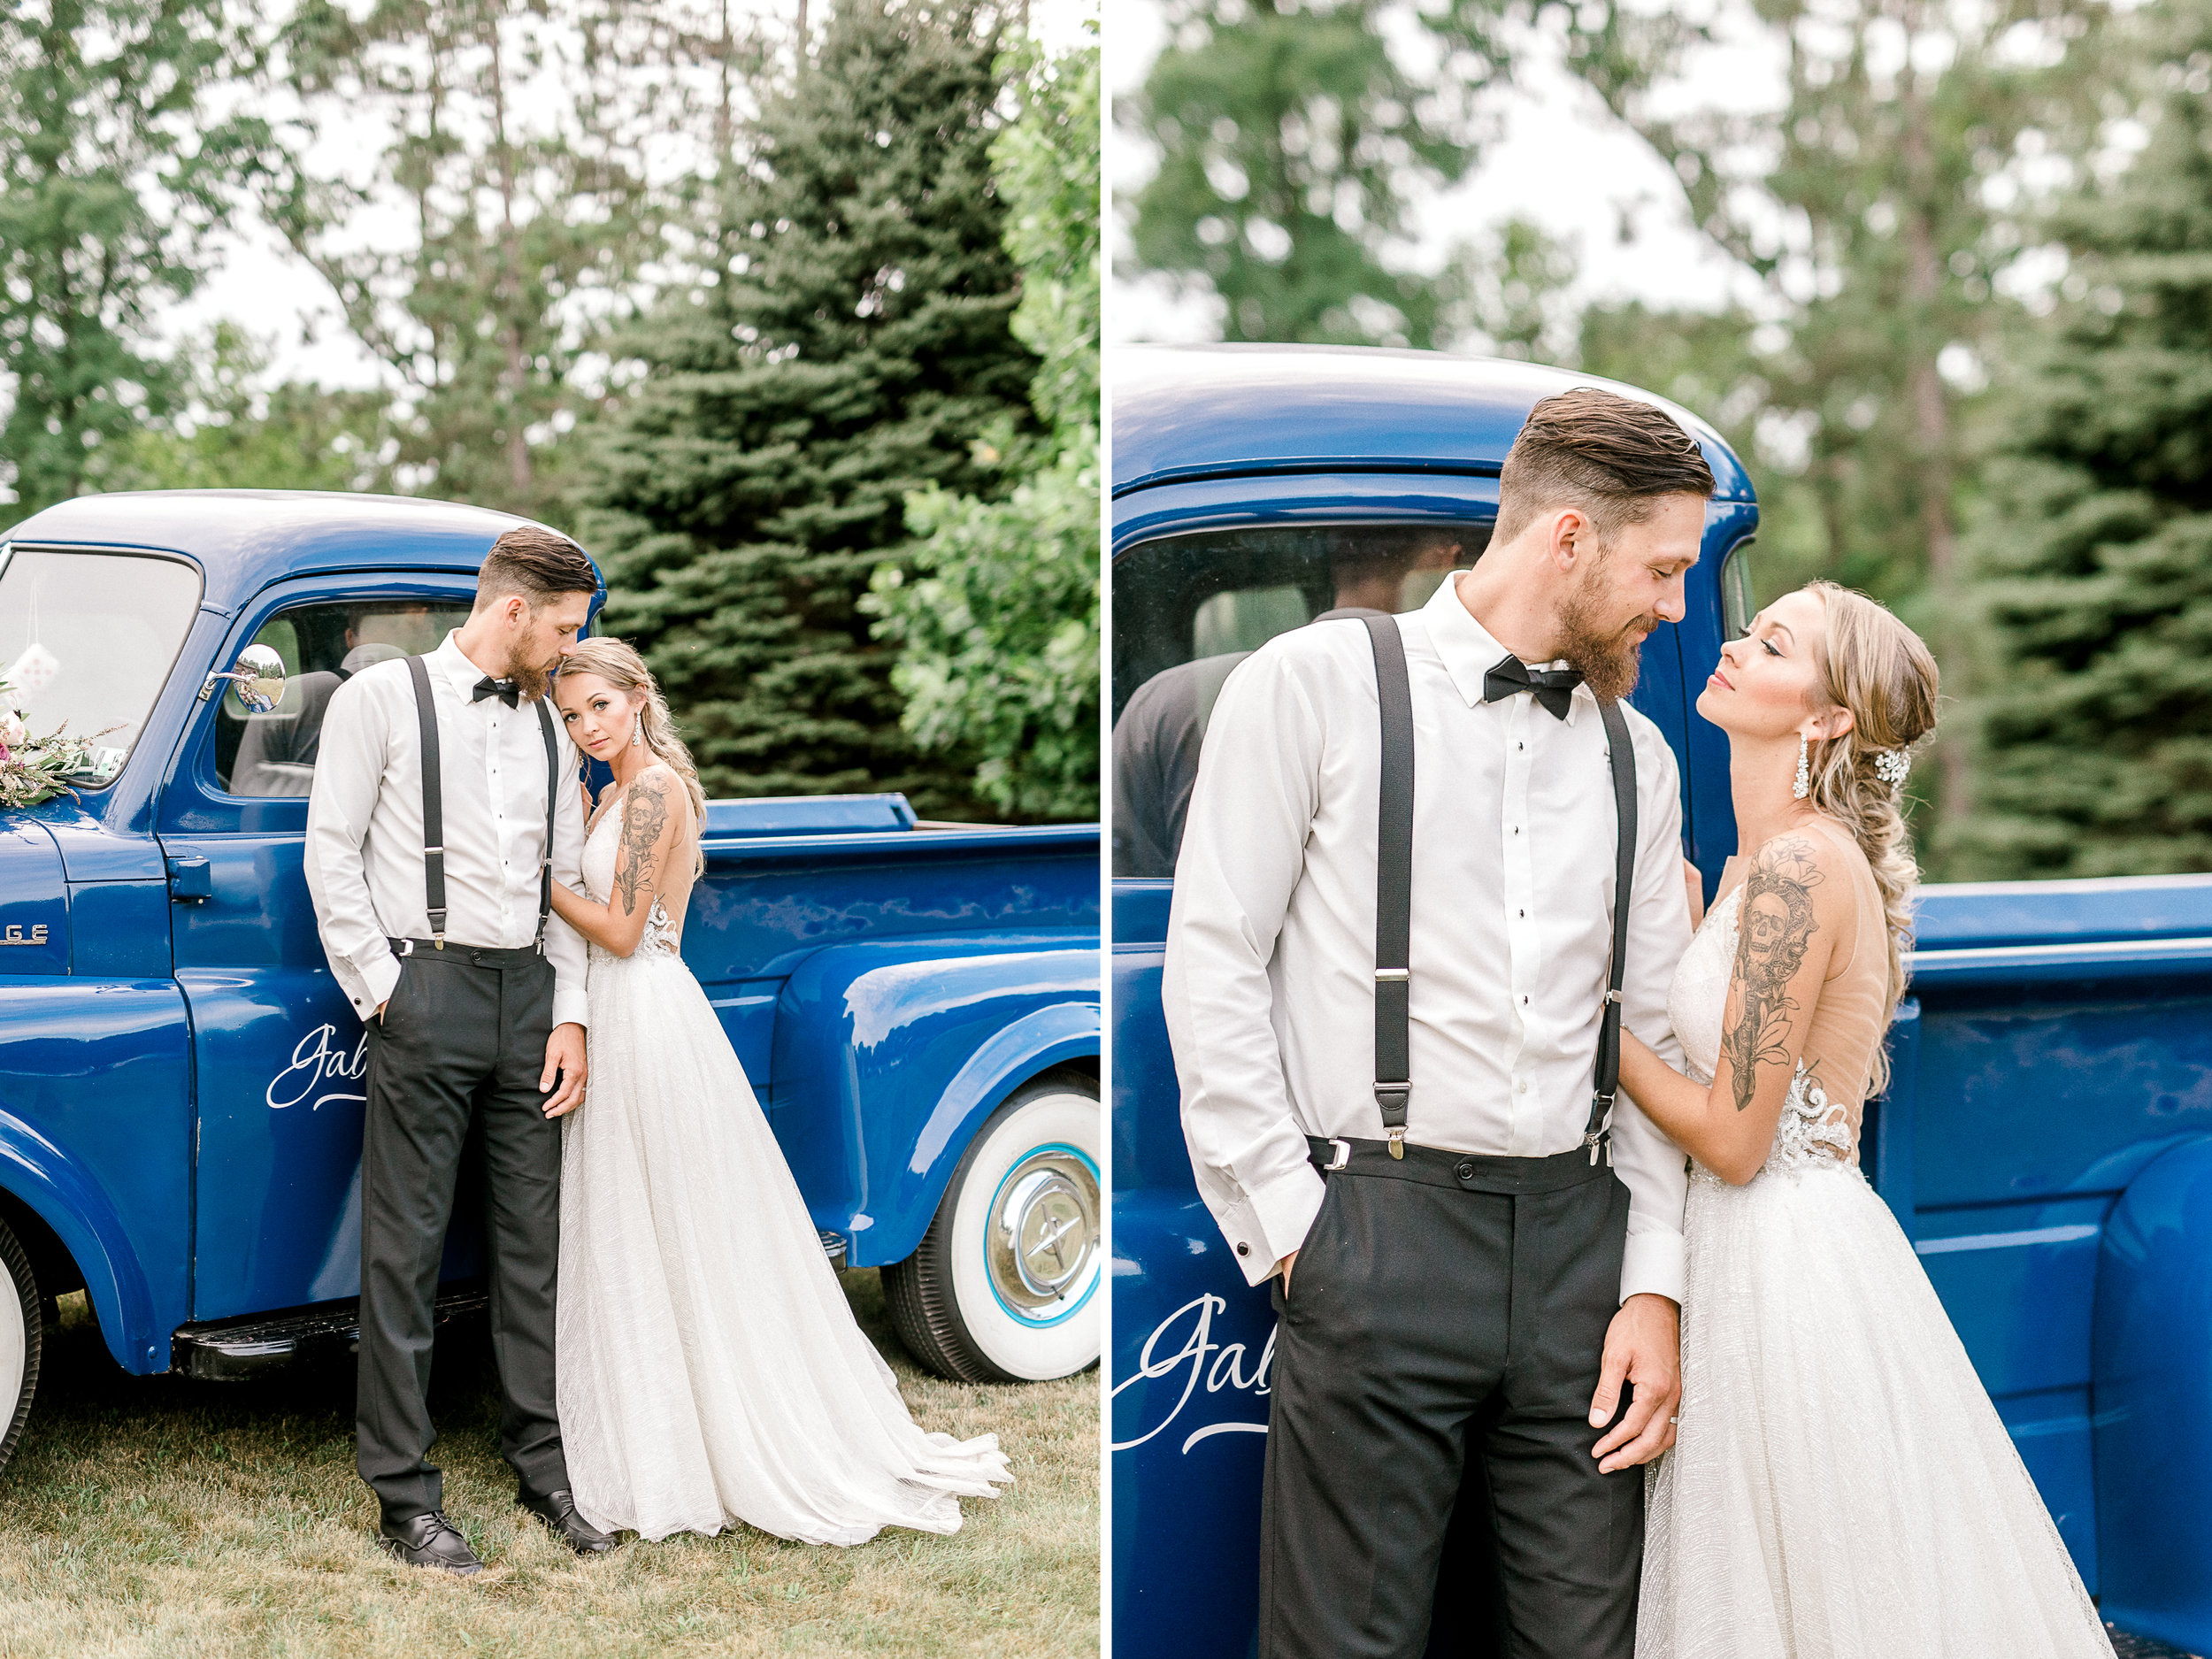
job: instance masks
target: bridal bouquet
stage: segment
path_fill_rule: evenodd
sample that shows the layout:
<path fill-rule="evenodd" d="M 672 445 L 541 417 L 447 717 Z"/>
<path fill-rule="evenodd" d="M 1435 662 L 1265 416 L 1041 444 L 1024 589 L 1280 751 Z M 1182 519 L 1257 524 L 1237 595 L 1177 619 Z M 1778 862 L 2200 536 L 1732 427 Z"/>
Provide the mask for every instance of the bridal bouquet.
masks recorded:
<path fill-rule="evenodd" d="M 95 771 L 94 738 L 67 735 L 65 725 L 43 738 L 32 737 L 8 682 L 0 679 L 0 808 L 35 805 L 62 794 L 73 794 L 65 779 Z"/>

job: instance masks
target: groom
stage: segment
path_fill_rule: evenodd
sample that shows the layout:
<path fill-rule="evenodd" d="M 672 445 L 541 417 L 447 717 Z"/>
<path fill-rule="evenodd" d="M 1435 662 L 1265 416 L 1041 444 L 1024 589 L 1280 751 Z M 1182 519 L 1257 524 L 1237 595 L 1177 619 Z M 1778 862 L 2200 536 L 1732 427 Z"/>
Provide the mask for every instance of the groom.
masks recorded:
<path fill-rule="evenodd" d="M 435 1292 L 463 1145 L 473 1130 L 482 1140 L 493 1340 L 503 1392 L 502 1452 L 519 1477 L 518 1499 L 580 1554 L 603 1553 L 611 1543 L 575 1515 L 555 1409 L 555 1303 L 562 1116 L 581 1102 L 585 1079 L 585 945 L 549 910 L 549 880 L 576 885 L 583 832 L 574 756 L 551 709 L 548 678 L 588 619 L 597 574 L 573 542 L 531 525 L 502 534 L 481 565 L 472 614 L 434 651 L 367 665 L 332 693 L 321 731 L 308 813 L 305 872 L 327 958 L 371 1038 L 363 1156 L 357 1468 L 380 1501 L 383 1546 L 408 1563 L 474 1573 L 482 1564 L 442 1510 L 442 1472 L 425 1460 L 436 1434 L 426 1410 Z"/>
<path fill-rule="evenodd" d="M 1406 616 L 1322 623 L 1277 637 L 1233 672 L 1215 706 L 1177 870 L 1163 991 L 1197 1185 L 1250 1283 L 1272 1279 L 1277 1333 L 1262 1523 L 1259 1659 L 1417 1659 L 1427 1650 L 1631 1659 L 1644 1519 L 1641 1464 L 1673 1441 L 1686 1161 L 1614 1087 L 1619 1020 L 1678 1064 L 1664 995 L 1688 936 L 1676 763 L 1656 726 L 1624 704 L 1649 630 L 1680 617 L 1714 480 L 1695 443 L 1662 411 L 1591 388 L 1538 403 L 1502 468 L 1494 537 L 1481 559 Z"/>

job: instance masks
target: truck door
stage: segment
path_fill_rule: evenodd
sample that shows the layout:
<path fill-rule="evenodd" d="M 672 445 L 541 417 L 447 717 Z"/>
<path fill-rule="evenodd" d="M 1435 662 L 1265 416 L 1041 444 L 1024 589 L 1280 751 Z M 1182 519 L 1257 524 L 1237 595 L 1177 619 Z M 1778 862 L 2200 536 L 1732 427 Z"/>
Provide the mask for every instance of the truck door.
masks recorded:
<path fill-rule="evenodd" d="M 275 649 L 288 670 L 284 699 L 267 715 L 249 714 L 227 691 L 196 709 L 162 800 L 158 833 L 170 865 L 175 972 L 191 1012 L 196 1076 L 192 1319 L 204 1322 L 350 1297 L 358 1294 L 359 1169 L 365 1078 L 363 1028 L 327 969 L 302 868 L 304 823 L 323 712 L 343 680 L 373 662 L 431 649 L 466 618 L 474 586 L 470 577 L 430 575 L 294 582 L 266 591 L 243 610 L 217 664 L 226 668 L 250 641 Z M 472 1271 L 467 1245 L 449 1251 L 448 1278 Z"/>

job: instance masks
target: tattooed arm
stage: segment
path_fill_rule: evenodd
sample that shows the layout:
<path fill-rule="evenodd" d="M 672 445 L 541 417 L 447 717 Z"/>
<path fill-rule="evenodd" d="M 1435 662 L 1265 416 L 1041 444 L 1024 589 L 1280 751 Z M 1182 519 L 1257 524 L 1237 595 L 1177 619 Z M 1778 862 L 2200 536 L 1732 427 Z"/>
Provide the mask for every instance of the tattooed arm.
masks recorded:
<path fill-rule="evenodd" d="M 1738 945 L 1727 996 L 1717 1073 L 1709 1088 L 1685 1077 L 1624 1031 L 1621 1086 L 1671 1139 L 1724 1179 L 1741 1185 L 1758 1172 L 1771 1148 L 1780 1111 L 1800 1057 L 1816 1067 L 1816 1058 L 1802 1056 L 1811 1020 L 1839 932 L 1849 927 L 1850 885 L 1825 838 L 1788 832 L 1762 845 L 1749 864 L 1738 916 Z"/>
<path fill-rule="evenodd" d="M 611 897 L 607 904 L 597 904 L 556 882 L 552 889 L 553 907 L 565 921 L 585 937 L 618 956 L 627 956 L 637 949 L 657 895 L 669 884 L 672 863 L 681 857 L 687 813 L 681 781 L 667 768 L 656 765 L 640 773 L 625 791 L 621 809 L 623 816 Z"/>

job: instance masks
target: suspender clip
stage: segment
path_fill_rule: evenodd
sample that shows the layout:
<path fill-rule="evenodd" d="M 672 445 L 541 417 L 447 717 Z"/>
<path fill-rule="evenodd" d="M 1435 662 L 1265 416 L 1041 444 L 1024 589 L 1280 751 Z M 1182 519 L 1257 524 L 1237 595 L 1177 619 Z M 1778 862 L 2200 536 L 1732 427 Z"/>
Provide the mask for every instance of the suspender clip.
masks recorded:
<path fill-rule="evenodd" d="M 1613 1004 L 1620 1004 L 1623 999 L 1621 990 L 1609 988 L 1604 995 L 1603 1002 Z"/>
<path fill-rule="evenodd" d="M 1391 1155 L 1394 1159 L 1402 1160 L 1406 1109 L 1409 1095 L 1409 1081 L 1386 1081 L 1379 1079 L 1374 1086 L 1375 1097 L 1382 1112 Z"/>

